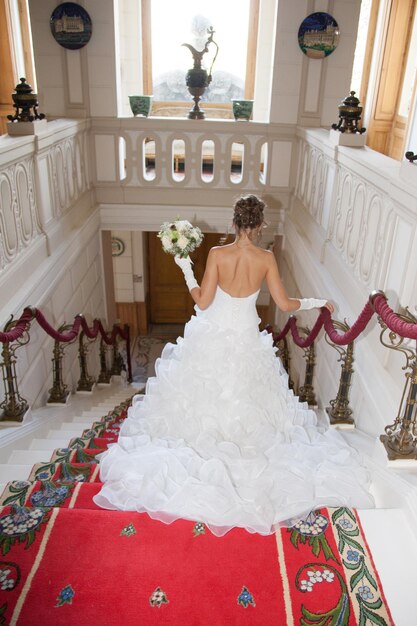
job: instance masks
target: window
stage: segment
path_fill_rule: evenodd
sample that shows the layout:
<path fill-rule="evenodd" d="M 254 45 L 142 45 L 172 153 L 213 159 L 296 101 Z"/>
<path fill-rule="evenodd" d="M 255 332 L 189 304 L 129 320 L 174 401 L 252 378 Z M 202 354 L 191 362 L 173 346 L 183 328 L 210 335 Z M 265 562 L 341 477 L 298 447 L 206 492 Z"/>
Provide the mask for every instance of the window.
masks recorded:
<path fill-rule="evenodd" d="M 358 92 L 364 111 L 362 118 L 363 125 L 367 127 L 367 145 L 373 149 L 401 161 L 404 155 L 408 127 L 414 114 L 415 106 L 417 36 L 417 23 L 415 15 L 416 0 L 362 0 L 351 88 Z"/>
<path fill-rule="evenodd" d="M 178 0 L 174 3 L 163 0 L 142 0 L 143 64 L 143 92 L 154 96 L 153 105 L 153 114 L 183 115 L 191 106 L 192 100 L 185 83 L 185 72 L 193 66 L 193 58 L 189 49 L 181 44 L 190 44 L 197 50 L 203 50 L 208 37 L 207 30 L 211 25 L 215 30 L 214 39 L 220 50 L 213 66 L 212 80 L 203 97 L 203 106 L 210 111 L 210 117 L 232 117 L 230 99 L 235 98 L 253 98 L 254 86 L 254 73 L 258 24 L 259 0 L 239 0 L 239 3 L 222 0 L 213 0 L 209 3 L 202 0 Z M 203 55 L 203 67 L 209 70 L 216 50 L 214 44 L 209 44 L 207 53 Z"/>
<path fill-rule="evenodd" d="M 7 114 L 15 114 L 10 95 L 21 77 L 25 77 L 34 90 L 36 90 L 33 56 L 28 7 L 27 0 L 10 0 L 6 2 L 0 2 L 0 39 L 2 43 L 0 59 L 0 133 L 6 132 Z"/>

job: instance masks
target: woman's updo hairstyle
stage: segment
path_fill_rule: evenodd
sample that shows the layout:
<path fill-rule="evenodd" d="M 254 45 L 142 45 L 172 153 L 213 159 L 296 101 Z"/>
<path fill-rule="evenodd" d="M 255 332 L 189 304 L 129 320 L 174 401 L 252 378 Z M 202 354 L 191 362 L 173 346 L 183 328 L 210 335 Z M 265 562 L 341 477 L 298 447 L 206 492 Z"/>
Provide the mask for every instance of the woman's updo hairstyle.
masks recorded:
<path fill-rule="evenodd" d="M 233 223 L 238 230 L 244 230 L 248 229 L 252 230 L 260 227 L 264 222 L 264 217 L 263 212 L 266 204 L 255 195 L 246 195 L 237 200 L 235 204 L 234 210 Z"/>

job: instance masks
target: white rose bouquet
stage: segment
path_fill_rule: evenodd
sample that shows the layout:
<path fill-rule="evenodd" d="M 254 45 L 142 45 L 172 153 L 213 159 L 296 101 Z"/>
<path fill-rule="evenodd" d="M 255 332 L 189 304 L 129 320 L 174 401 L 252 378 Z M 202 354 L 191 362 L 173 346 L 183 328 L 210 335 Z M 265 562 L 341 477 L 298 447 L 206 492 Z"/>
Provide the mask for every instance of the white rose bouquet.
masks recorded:
<path fill-rule="evenodd" d="M 163 223 L 157 237 L 161 239 L 163 250 L 168 253 L 181 258 L 185 258 L 200 245 L 203 239 L 203 234 L 199 228 L 193 226 L 188 220 L 177 220 L 171 223 Z"/>

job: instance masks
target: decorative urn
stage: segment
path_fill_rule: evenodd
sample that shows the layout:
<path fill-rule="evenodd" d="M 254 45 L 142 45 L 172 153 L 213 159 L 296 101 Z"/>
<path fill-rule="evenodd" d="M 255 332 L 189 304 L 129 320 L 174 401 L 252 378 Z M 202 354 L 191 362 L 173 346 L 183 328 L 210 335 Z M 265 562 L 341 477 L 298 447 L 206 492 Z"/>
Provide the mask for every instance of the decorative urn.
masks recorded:
<path fill-rule="evenodd" d="M 15 91 L 12 95 L 16 112 L 14 116 L 8 114 L 7 118 L 12 122 L 32 122 L 36 120 L 41 120 L 45 118 L 45 115 L 37 112 L 38 102 L 38 96 L 35 92 L 34 94 L 31 86 L 27 83 L 25 78 L 21 78 L 19 84 L 15 87 Z"/>
<path fill-rule="evenodd" d="M 193 97 L 194 102 L 194 106 L 190 111 L 188 115 L 188 119 L 205 119 L 204 111 L 199 106 L 199 102 L 205 91 L 212 79 L 212 69 L 218 53 L 218 46 L 213 39 L 214 31 L 211 26 L 207 31 L 209 36 L 202 51 L 199 51 L 191 45 L 186 43 L 181 44 L 190 50 L 193 56 L 194 66 L 186 72 L 186 84 L 190 93 Z M 208 52 L 210 42 L 216 46 L 216 52 L 211 65 L 209 72 L 202 67 L 202 59 L 204 54 Z"/>
<path fill-rule="evenodd" d="M 363 133 L 367 130 L 363 127 L 361 128 L 357 126 L 361 119 L 362 107 L 359 100 L 355 95 L 355 91 L 351 91 L 349 96 L 348 96 L 338 105 L 339 113 L 339 120 L 337 124 L 336 123 L 332 124 L 332 128 L 343 133 Z"/>

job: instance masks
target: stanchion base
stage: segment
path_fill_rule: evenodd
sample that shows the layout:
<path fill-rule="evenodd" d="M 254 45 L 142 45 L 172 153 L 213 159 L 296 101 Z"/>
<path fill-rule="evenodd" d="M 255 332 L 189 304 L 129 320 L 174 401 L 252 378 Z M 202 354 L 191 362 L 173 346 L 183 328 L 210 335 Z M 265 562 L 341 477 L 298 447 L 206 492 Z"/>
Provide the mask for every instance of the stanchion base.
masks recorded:
<path fill-rule="evenodd" d="M 389 442 L 389 435 L 381 435 L 380 440 L 384 447 L 389 461 L 394 465 L 398 465 L 403 461 L 417 461 L 417 449 L 415 449 L 411 452 L 407 454 L 402 454 L 390 447 Z M 415 462 L 411 464 L 415 466 Z M 408 462 L 407 465 L 411 465 Z"/>
<path fill-rule="evenodd" d="M 326 412 L 329 418 L 330 424 L 333 427 L 343 430 L 355 430 L 355 423 L 353 418 L 349 417 L 337 419 L 332 414 L 332 407 L 326 407 Z"/>
<path fill-rule="evenodd" d="M 97 387 L 107 387 L 111 385 L 113 380 L 113 375 L 108 382 L 97 382 Z"/>
<path fill-rule="evenodd" d="M 31 415 L 31 408 L 29 407 L 21 416 L 18 420 L 8 418 L 7 416 L 0 416 L 0 427 L 21 426 L 30 419 Z"/>
<path fill-rule="evenodd" d="M 71 392 L 67 392 L 65 395 L 65 399 L 61 402 L 55 401 L 47 401 L 47 406 L 55 406 L 59 407 L 60 406 L 64 406 L 68 404 L 69 399 L 71 395 Z"/>
<path fill-rule="evenodd" d="M 94 383 L 91 389 L 92 390 L 77 390 L 75 393 L 78 395 L 92 395 L 93 392 L 96 386 Z"/>

